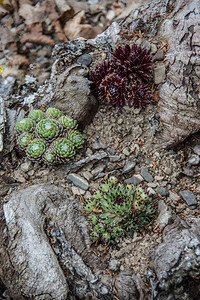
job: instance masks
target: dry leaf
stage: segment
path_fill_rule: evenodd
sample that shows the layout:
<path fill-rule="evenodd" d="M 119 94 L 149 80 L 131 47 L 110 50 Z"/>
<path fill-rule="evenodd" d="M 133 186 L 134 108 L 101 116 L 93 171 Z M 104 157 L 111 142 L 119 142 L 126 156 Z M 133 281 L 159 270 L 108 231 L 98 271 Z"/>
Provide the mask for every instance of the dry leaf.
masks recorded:
<path fill-rule="evenodd" d="M 38 2 L 35 7 L 28 4 L 24 3 L 19 10 L 19 15 L 25 19 L 24 23 L 27 25 L 30 25 L 36 23 L 45 21 L 46 15 L 45 17 L 45 12 L 44 7 L 41 6 L 40 2 Z"/>
<path fill-rule="evenodd" d="M 82 37 L 86 38 L 86 39 L 95 37 L 95 32 L 92 26 L 88 24 L 83 24 L 85 20 L 85 13 L 83 10 L 76 15 L 75 14 L 74 18 L 66 23 L 64 28 L 64 32 L 68 39 L 72 40 L 78 38 L 78 37 Z"/>
<path fill-rule="evenodd" d="M 55 24 L 55 31 L 57 34 L 59 41 L 66 42 L 67 42 L 67 39 L 64 33 L 60 23 L 58 20 Z"/>
<path fill-rule="evenodd" d="M 22 43 L 29 42 L 31 42 L 39 44 L 46 44 L 52 46 L 54 46 L 54 40 L 49 37 L 50 36 L 43 35 L 42 26 L 42 24 L 40 23 L 36 24 L 35 24 L 29 27 L 30 33 L 24 34 L 24 35 L 21 40 Z"/>
<path fill-rule="evenodd" d="M 24 56 L 17 54 L 18 55 L 13 55 L 13 56 L 8 58 L 7 66 L 10 67 L 14 67 L 18 68 L 22 66 L 23 65 L 28 66 L 29 64 L 29 60 Z"/>

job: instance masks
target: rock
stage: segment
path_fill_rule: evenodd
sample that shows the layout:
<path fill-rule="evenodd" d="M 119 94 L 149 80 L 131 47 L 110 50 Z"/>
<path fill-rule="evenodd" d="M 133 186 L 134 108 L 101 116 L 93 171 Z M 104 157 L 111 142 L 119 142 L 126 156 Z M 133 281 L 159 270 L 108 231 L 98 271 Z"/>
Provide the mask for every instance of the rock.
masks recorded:
<path fill-rule="evenodd" d="M 122 152 L 124 155 L 129 156 L 130 155 L 130 151 L 126 148 L 124 148 Z"/>
<path fill-rule="evenodd" d="M 161 50 L 157 50 L 159 51 L 153 56 L 152 62 L 158 61 L 162 61 L 164 58 L 164 52 L 162 48 Z"/>
<path fill-rule="evenodd" d="M 151 43 L 151 54 L 155 54 L 157 51 L 157 46 L 153 43 Z"/>
<path fill-rule="evenodd" d="M 199 237 L 200 223 L 200 219 L 194 218 L 189 225 L 184 221 L 181 220 L 177 217 L 175 217 L 172 224 L 165 227 L 164 231 L 163 240 L 161 244 L 154 248 L 151 254 L 151 262 L 150 267 L 153 271 L 155 277 L 151 277 L 150 281 L 153 289 L 152 292 L 152 297 L 156 299 L 182 299 L 182 297 L 177 296 L 177 287 L 179 292 L 180 290 L 182 295 L 184 295 L 184 299 L 189 299 L 198 298 L 199 282 L 195 277 L 199 275 L 200 261 L 200 241 Z M 187 278 L 187 284 L 185 284 L 185 278 Z M 194 297 L 194 292 L 196 296 Z"/>
<path fill-rule="evenodd" d="M 198 72 L 199 58 L 197 54 L 199 47 L 199 41 L 197 37 L 199 34 L 199 15 L 198 0 L 184 2 L 184 10 L 176 11 L 172 19 L 167 17 L 162 23 L 157 32 L 160 40 L 167 40 L 170 47 L 166 54 L 167 66 L 166 78 L 160 88 L 159 94 L 158 113 L 162 124 L 163 130 L 156 135 L 162 147 L 167 147 L 172 146 L 181 142 L 188 136 L 200 130 L 199 97 L 200 89 Z M 179 20 L 174 27 L 173 19 Z M 164 79 L 164 70 L 162 70 L 163 74 L 162 73 Z M 191 77 L 191 72 L 193 72 L 192 80 Z M 163 1 L 159 2 L 162 6 Z M 190 12 L 195 11 L 194 15 Z M 188 28 L 192 28 L 191 32 Z M 177 71 L 181 69 L 181 73 Z M 185 18 L 187 19 L 185 23 Z"/>
<path fill-rule="evenodd" d="M 119 160 L 123 159 L 119 156 L 115 155 L 110 155 L 109 158 L 111 162 L 121 161 Z"/>
<path fill-rule="evenodd" d="M 89 171 L 85 171 L 84 170 L 83 175 L 86 179 L 87 180 L 89 181 L 93 176 Z"/>
<path fill-rule="evenodd" d="M 200 161 L 200 157 L 196 154 L 192 154 L 188 160 L 188 163 L 191 165 L 198 165 Z"/>
<path fill-rule="evenodd" d="M 164 170 L 164 171 L 166 175 L 170 175 L 172 172 L 172 171 L 169 167 L 165 167 Z"/>
<path fill-rule="evenodd" d="M 14 176 L 13 176 L 16 180 L 17 182 L 24 183 L 26 182 L 26 177 L 25 179 L 24 175 L 20 169 L 16 169 L 14 172 Z"/>
<path fill-rule="evenodd" d="M 106 152 L 102 151 L 100 151 L 94 154 L 90 155 L 89 156 L 74 163 L 72 163 L 68 165 L 67 164 L 66 171 L 69 172 L 71 170 L 77 170 L 90 163 L 94 163 L 103 159 L 107 157 L 108 156 Z M 91 152 L 92 154 L 92 151 Z"/>
<path fill-rule="evenodd" d="M 154 178 L 153 177 L 146 167 L 142 167 L 141 170 L 141 174 L 145 181 L 149 182 L 153 182 Z"/>
<path fill-rule="evenodd" d="M 171 191 L 169 191 L 169 199 L 173 202 L 178 202 L 176 201 L 180 200 L 180 196 L 177 194 Z"/>
<path fill-rule="evenodd" d="M 194 193 L 188 190 L 184 190 L 186 191 L 180 191 L 180 195 L 182 196 L 184 200 L 191 208 L 195 208 L 197 205 L 197 201 L 195 195 L 193 194 Z"/>
<path fill-rule="evenodd" d="M 82 189 L 78 187 L 72 186 L 72 191 L 73 195 L 84 195 L 85 194 L 85 190 Z"/>
<path fill-rule="evenodd" d="M 164 187 L 163 188 L 162 186 L 158 188 L 158 193 L 163 197 L 167 197 L 169 195 L 169 191 L 168 188 Z"/>
<path fill-rule="evenodd" d="M 111 259 L 109 263 L 109 268 L 111 271 L 115 271 L 119 270 L 121 264 L 120 261 L 112 259 Z"/>
<path fill-rule="evenodd" d="M 91 56 L 89 55 L 91 54 L 85 54 L 81 55 L 79 58 L 78 56 L 77 63 L 82 65 L 89 66 L 91 64 L 92 60 Z"/>
<path fill-rule="evenodd" d="M 137 185 L 143 181 L 143 180 L 142 176 L 139 175 L 135 175 L 129 178 L 124 180 L 125 183 L 128 184 L 132 184 L 136 186 Z"/>
<path fill-rule="evenodd" d="M 193 150 L 196 154 L 200 156 L 200 145 L 196 145 L 193 149 Z"/>
<path fill-rule="evenodd" d="M 172 214 L 170 208 L 168 207 L 167 206 L 164 202 L 165 201 L 159 201 L 158 204 L 159 215 L 158 216 L 156 222 L 159 226 L 159 227 L 162 231 L 169 223 L 172 217 Z"/>
<path fill-rule="evenodd" d="M 107 147 L 105 143 L 100 139 L 98 141 L 94 142 L 92 146 L 93 150 L 95 150 L 106 149 Z"/>
<path fill-rule="evenodd" d="M 120 125 L 123 123 L 123 119 L 121 118 L 117 120 L 117 124 Z"/>
<path fill-rule="evenodd" d="M 38 109 L 42 106 L 47 106 L 52 105 L 69 115 L 78 121 L 80 128 L 84 128 L 88 124 L 90 123 L 98 108 L 98 103 L 94 96 L 91 95 L 89 84 L 90 83 L 87 77 L 88 75 L 88 68 L 85 66 L 78 65 L 73 65 L 65 70 L 61 73 L 57 74 L 57 72 L 61 72 L 61 69 L 57 70 L 56 67 L 59 62 L 57 59 L 53 68 L 50 81 L 46 85 L 42 86 L 38 92 L 35 96 L 35 105 Z M 41 93 L 40 100 L 36 97 Z"/>
<path fill-rule="evenodd" d="M 21 164 L 20 168 L 23 172 L 27 173 L 29 171 L 32 164 L 33 163 L 29 160 L 27 160 L 27 161 L 22 164 Z"/>
<path fill-rule="evenodd" d="M 157 65 L 154 69 L 154 83 L 157 84 L 164 83 L 165 81 L 166 74 L 166 70 L 165 65 L 161 64 L 163 65 Z"/>
<path fill-rule="evenodd" d="M 84 178 L 79 175 L 74 173 L 70 173 L 67 177 L 67 179 L 71 181 L 77 186 L 84 190 L 87 190 L 89 188 L 89 184 L 88 183 Z"/>
<path fill-rule="evenodd" d="M 132 171 L 134 168 L 136 164 L 136 162 L 128 161 L 127 161 L 123 168 L 122 173 L 125 174 L 126 174 Z"/>
<path fill-rule="evenodd" d="M 91 250 L 91 243 L 88 230 L 88 225 L 81 211 L 82 206 L 66 190 L 51 184 L 40 184 L 12 193 L 6 204 L 0 206 L 0 250 L 3 255 L 0 256 L 0 272 L 2 281 L 6 283 L 10 296 L 14 299 L 23 299 L 25 294 L 27 298 L 38 298 L 38 300 L 63 299 L 68 299 L 72 293 L 74 299 L 96 299 L 97 294 L 100 300 L 105 298 L 109 300 L 113 299 L 113 283 L 115 286 L 115 295 L 121 299 L 127 299 L 130 294 L 132 299 L 138 299 L 138 292 L 132 270 L 126 270 L 122 273 L 119 271 L 116 275 L 106 274 L 101 260 Z M 95 272 L 102 275 L 96 277 Z"/>
<path fill-rule="evenodd" d="M 91 172 L 93 176 L 97 176 L 99 173 L 103 172 L 106 166 L 104 165 L 100 165 L 95 168 L 93 169 L 92 170 Z"/>

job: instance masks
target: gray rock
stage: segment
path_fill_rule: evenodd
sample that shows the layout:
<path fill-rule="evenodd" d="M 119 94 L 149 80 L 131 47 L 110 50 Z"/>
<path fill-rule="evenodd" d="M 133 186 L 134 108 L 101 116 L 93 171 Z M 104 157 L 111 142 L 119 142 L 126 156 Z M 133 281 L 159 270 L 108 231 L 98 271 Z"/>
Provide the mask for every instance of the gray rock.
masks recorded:
<path fill-rule="evenodd" d="M 172 214 L 171 209 L 163 202 L 165 201 L 159 201 L 158 206 L 159 214 L 157 219 L 156 222 L 159 226 L 159 227 L 162 231 L 169 223 L 171 218 L 172 218 Z"/>
<path fill-rule="evenodd" d="M 107 147 L 105 143 L 100 139 L 98 141 L 94 142 L 92 146 L 93 150 L 95 150 L 106 149 Z"/>
<path fill-rule="evenodd" d="M 3 196 L 5 196 L 9 190 L 10 188 L 10 186 L 5 184 L 0 184 L 0 197 Z"/>
<path fill-rule="evenodd" d="M 16 81 L 16 78 L 11 76 L 9 76 L 7 77 L 1 81 L 0 82 L 0 96 L 6 97 L 12 94 L 13 94 L 14 90 L 14 86 Z"/>
<path fill-rule="evenodd" d="M 139 175 L 135 175 L 129 178 L 124 180 L 124 181 L 126 184 L 130 184 L 137 185 L 143 181 L 143 178 Z"/>
<path fill-rule="evenodd" d="M 153 182 L 154 178 L 153 177 L 146 167 L 142 167 L 141 170 L 141 174 L 145 181 L 149 182 Z"/>
<path fill-rule="evenodd" d="M 78 161 L 74 163 L 70 163 L 66 168 L 66 172 L 69 172 L 71 170 L 77 170 L 90 163 L 94 163 L 98 161 L 100 161 L 108 156 L 106 152 L 102 151 L 100 151 L 96 153 L 85 158 Z"/>
<path fill-rule="evenodd" d="M 163 197 L 167 197 L 169 195 L 169 191 L 167 187 L 159 187 L 158 189 L 158 193 Z"/>
<path fill-rule="evenodd" d="M 123 168 L 122 173 L 125 174 L 126 174 L 133 170 L 136 164 L 136 162 L 128 161 L 127 161 Z"/>
<path fill-rule="evenodd" d="M 87 190 L 89 188 L 89 184 L 88 184 L 87 180 L 84 179 L 84 178 L 79 175 L 74 173 L 70 173 L 67 177 L 67 179 L 71 181 L 77 186 L 84 190 Z"/>
<path fill-rule="evenodd" d="M 164 64 L 160 65 L 157 65 L 154 69 L 154 83 L 157 84 L 164 83 L 165 81 L 166 73 L 165 75 L 166 69 Z"/>
<path fill-rule="evenodd" d="M 121 161 L 119 160 L 123 159 L 119 156 L 115 155 L 110 155 L 109 158 L 111 162 Z"/>
<path fill-rule="evenodd" d="M 162 61 L 164 58 L 164 52 L 162 48 L 161 50 L 157 50 L 159 51 L 153 56 L 152 62 L 158 61 Z"/>
<path fill-rule="evenodd" d="M 176 201 L 180 200 L 180 196 L 177 194 L 171 191 L 169 191 L 169 199 L 173 202 L 178 202 Z"/>
<path fill-rule="evenodd" d="M 197 200 L 194 194 L 192 194 L 194 193 L 188 190 L 183 190 L 185 191 L 180 191 L 180 195 L 182 196 L 184 200 L 188 205 L 189 206 L 192 208 L 195 208 L 197 205 Z"/>
<path fill-rule="evenodd" d="M 111 259 L 109 263 L 109 268 L 111 271 L 115 271 L 119 270 L 121 263 L 120 261 L 113 259 Z"/>
<path fill-rule="evenodd" d="M 196 154 L 192 154 L 188 160 L 188 163 L 191 165 L 198 165 L 200 161 L 200 159 L 199 155 Z"/>
<path fill-rule="evenodd" d="M 185 295 L 183 299 L 190 299 L 193 292 L 199 288 L 199 281 L 195 282 L 196 275 L 199 274 L 200 262 L 200 241 L 199 237 L 200 223 L 199 219 L 195 218 L 191 221 L 190 226 L 185 222 L 174 216 L 175 219 L 169 222 L 173 224 L 165 227 L 163 237 L 163 242 L 156 247 L 151 254 L 151 263 L 150 267 L 155 272 L 156 276 L 151 279 L 152 291 L 152 299 L 177 299 L 177 286 L 181 288 L 181 295 Z M 193 283 L 191 288 L 184 284 L 187 277 L 187 281 Z"/>
<path fill-rule="evenodd" d="M 200 156 L 200 145 L 196 145 L 193 149 L 193 150 L 196 154 Z"/>
<path fill-rule="evenodd" d="M 81 55 L 77 60 L 77 63 L 82 65 L 89 66 L 92 61 L 92 59 L 90 55 L 91 54 L 85 54 Z"/>

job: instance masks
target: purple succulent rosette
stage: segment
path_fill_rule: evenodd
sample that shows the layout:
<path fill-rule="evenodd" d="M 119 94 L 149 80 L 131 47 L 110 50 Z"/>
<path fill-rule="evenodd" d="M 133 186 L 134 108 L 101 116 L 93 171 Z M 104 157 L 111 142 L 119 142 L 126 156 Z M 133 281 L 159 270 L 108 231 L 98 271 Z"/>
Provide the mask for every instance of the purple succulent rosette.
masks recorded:
<path fill-rule="evenodd" d="M 118 48 L 114 51 L 110 60 L 104 62 L 100 65 L 97 65 L 95 71 L 91 71 L 92 90 L 99 100 L 111 107 L 115 107 L 116 108 L 127 104 L 132 106 L 135 108 L 142 107 L 146 104 L 151 102 L 153 96 L 149 87 L 149 84 L 152 77 L 152 70 L 153 66 L 151 62 L 152 56 L 148 54 L 147 50 L 135 44 L 131 46 L 127 45 Z"/>

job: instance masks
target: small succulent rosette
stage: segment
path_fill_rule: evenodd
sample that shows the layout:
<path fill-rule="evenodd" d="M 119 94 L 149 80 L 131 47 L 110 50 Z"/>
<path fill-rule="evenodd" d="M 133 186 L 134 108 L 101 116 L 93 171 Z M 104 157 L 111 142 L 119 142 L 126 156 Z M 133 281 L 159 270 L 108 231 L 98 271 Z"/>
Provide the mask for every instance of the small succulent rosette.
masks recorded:
<path fill-rule="evenodd" d="M 63 114 L 59 109 L 53 108 L 48 108 L 46 112 L 44 112 L 41 110 L 31 110 L 27 118 L 24 118 L 16 123 L 15 130 L 16 128 L 16 136 L 17 144 L 20 149 L 25 151 L 29 159 L 36 161 L 42 161 L 47 164 L 54 164 L 60 162 L 65 162 L 72 158 L 76 153 L 83 145 L 84 139 L 81 133 L 77 129 L 78 125 L 76 120 L 69 116 Z"/>
<path fill-rule="evenodd" d="M 86 201 L 84 205 L 84 209 L 89 225 L 91 237 L 92 241 L 101 241 L 108 243 L 116 241 L 121 237 L 125 236 L 128 232 L 139 231 L 149 224 L 156 215 L 157 211 L 157 200 L 154 195 L 149 194 L 146 187 L 142 186 L 135 187 L 134 185 L 130 184 L 128 185 L 118 182 L 117 178 L 112 176 L 105 182 L 101 185 L 92 198 Z"/>

